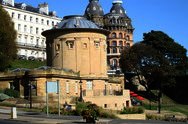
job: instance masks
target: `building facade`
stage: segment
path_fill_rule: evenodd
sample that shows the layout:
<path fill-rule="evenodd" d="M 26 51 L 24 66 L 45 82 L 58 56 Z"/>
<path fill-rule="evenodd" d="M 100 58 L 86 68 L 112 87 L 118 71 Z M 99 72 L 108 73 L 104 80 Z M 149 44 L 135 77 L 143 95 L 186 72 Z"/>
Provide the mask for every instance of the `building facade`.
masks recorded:
<path fill-rule="evenodd" d="M 15 3 L 14 0 L 0 0 L 0 2 L 4 9 L 8 12 L 14 23 L 15 29 L 17 32 L 17 34 L 18 58 L 23 59 L 28 59 L 32 60 L 36 59 L 41 60 L 45 60 L 46 58 L 46 39 L 41 34 L 43 31 L 51 29 L 61 21 L 61 18 L 56 17 L 56 12 L 51 12 L 50 13 L 49 8 L 47 3 L 39 4 L 37 8 L 31 6 L 24 3 Z"/>
<path fill-rule="evenodd" d="M 103 9 L 99 3 L 99 0 L 89 0 L 89 3 L 87 7 L 86 8 L 84 16 L 89 20 L 93 21 L 95 23 L 102 28 L 110 31 L 110 33 L 107 38 L 107 56 L 108 70 L 108 74 L 113 74 L 120 73 L 120 68 L 119 63 L 120 55 L 122 51 L 125 47 L 129 47 L 133 45 L 133 32 L 134 30 L 131 23 L 131 20 L 127 15 L 122 5 L 122 0 L 114 0 L 112 4 L 113 4 L 111 8 L 109 13 L 105 14 L 104 15 Z"/>
<path fill-rule="evenodd" d="M 63 104 L 76 104 L 76 99 L 78 98 L 88 102 L 94 103 L 106 109 L 121 110 L 125 107 L 130 107 L 131 105 L 130 94 L 129 90 L 125 90 L 123 86 L 123 80 L 113 78 L 109 78 L 107 74 L 107 63 L 106 59 L 107 55 L 106 46 L 106 39 L 110 31 L 102 29 L 94 23 L 88 20 L 82 16 L 73 16 L 68 16 L 64 17 L 62 21 L 55 28 L 51 30 L 44 31 L 42 35 L 46 37 L 47 51 L 47 66 L 31 70 L 17 70 L 7 73 L 0 73 L 0 89 L 11 88 L 20 92 L 21 97 L 23 97 L 29 100 L 32 100 L 33 106 L 40 107 L 45 105 L 47 94 L 49 97 L 49 102 L 51 106 L 57 105 L 58 100 L 57 93 L 52 92 L 48 93 L 46 84 L 49 82 L 55 83 L 58 80 L 60 88 L 60 102 L 63 107 Z M 34 87 L 32 90 L 31 86 Z"/>

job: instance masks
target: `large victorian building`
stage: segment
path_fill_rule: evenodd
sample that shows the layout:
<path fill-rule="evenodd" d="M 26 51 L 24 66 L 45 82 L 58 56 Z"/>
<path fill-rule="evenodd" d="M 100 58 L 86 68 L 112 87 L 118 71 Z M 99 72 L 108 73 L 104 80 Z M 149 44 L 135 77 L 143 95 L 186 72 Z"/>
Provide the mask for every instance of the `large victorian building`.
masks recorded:
<path fill-rule="evenodd" d="M 89 3 L 85 11 L 85 12 L 84 16 L 88 19 L 92 21 L 102 28 L 110 31 L 110 33 L 107 38 L 107 54 L 108 72 L 110 74 L 114 74 L 120 71 L 119 63 L 120 55 L 122 51 L 125 47 L 128 47 L 133 45 L 133 30 L 134 30 L 131 23 L 131 20 L 127 15 L 122 5 L 122 0 L 114 0 L 112 8 L 111 8 L 109 13 L 105 14 L 104 13 L 102 8 L 100 4 L 99 5 L 99 0 L 89 0 Z"/>
<path fill-rule="evenodd" d="M 31 6 L 24 3 L 15 3 L 14 0 L 0 0 L 0 3 L 7 12 L 8 12 L 14 23 L 15 29 L 17 32 L 17 41 L 18 51 L 18 55 L 20 59 L 37 59 L 42 60 L 46 59 L 46 43 L 45 45 L 46 39 L 40 34 L 44 31 L 53 28 L 57 23 L 61 21 L 61 18 L 56 17 L 56 12 L 51 12 L 50 13 L 49 8 L 47 3 L 39 4 L 37 8 Z"/>

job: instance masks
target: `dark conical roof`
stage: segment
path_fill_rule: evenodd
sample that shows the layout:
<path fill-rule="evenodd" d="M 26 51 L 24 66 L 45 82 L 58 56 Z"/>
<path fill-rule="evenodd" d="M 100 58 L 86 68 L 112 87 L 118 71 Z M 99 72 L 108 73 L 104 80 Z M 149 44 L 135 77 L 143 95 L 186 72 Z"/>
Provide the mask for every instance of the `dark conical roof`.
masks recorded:
<path fill-rule="evenodd" d="M 83 14 L 87 17 L 96 16 L 103 16 L 104 14 L 103 10 L 100 4 L 99 5 L 99 0 L 89 0 L 90 3 L 88 5 L 85 11 L 85 14 Z"/>
<path fill-rule="evenodd" d="M 110 11 L 111 14 L 116 14 L 122 17 L 126 17 L 125 9 L 122 7 L 122 2 L 123 4 L 122 0 L 114 0 L 113 3 L 113 5 Z"/>

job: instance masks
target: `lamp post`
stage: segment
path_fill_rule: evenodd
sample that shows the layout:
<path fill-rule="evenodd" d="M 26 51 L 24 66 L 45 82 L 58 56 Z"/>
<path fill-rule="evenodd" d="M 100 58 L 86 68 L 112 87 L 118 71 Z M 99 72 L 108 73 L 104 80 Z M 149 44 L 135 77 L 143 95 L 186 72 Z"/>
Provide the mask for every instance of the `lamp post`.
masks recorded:
<path fill-rule="evenodd" d="M 37 80 L 30 80 L 29 83 L 29 92 L 30 104 L 30 109 L 32 109 L 32 91 L 33 87 L 32 82 Z"/>
<path fill-rule="evenodd" d="M 79 81 L 80 87 L 80 96 L 79 101 L 82 102 L 83 102 L 83 97 L 82 86 L 82 82 L 83 84 L 82 80 Z"/>

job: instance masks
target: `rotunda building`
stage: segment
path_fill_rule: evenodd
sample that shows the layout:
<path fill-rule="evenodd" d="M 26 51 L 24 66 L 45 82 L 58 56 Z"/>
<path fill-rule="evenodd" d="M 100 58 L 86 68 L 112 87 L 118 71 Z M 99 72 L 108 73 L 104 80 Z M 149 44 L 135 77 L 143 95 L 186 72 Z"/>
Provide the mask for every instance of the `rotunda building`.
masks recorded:
<path fill-rule="evenodd" d="M 96 24 L 88 20 L 82 16 L 79 16 L 75 15 L 73 16 L 68 16 L 64 17 L 62 21 L 59 23 L 55 29 L 50 30 L 43 32 L 43 34 L 47 39 L 46 43 L 47 47 L 47 66 L 49 66 L 59 68 L 70 69 L 74 71 L 75 72 L 80 72 L 80 76 L 83 77 L 103 78 L 107 78 L 107 71 L 106 50 L 106 36 L 110 33 L 106 30 L 100 29 Z"/>

